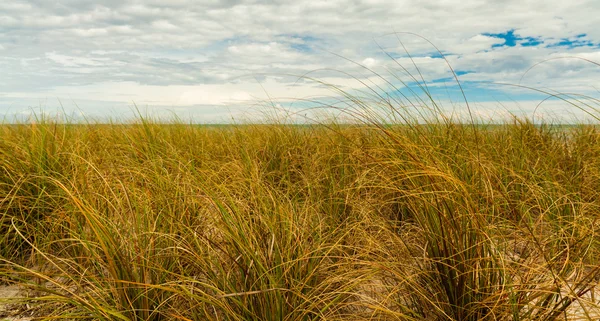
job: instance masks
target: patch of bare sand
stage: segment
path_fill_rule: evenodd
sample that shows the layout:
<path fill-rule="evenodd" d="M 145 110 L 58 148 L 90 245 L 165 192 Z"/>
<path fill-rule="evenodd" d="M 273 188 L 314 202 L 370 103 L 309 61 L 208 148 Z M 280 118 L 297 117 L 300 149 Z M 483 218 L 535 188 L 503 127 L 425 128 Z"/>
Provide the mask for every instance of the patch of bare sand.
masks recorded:
<path fill-rule="evenodd" d="M 586 293 L 573 302 L 571 306 L 567 310 L 567 320 L 600 320 L 600 302 L 599 298 L 600 292 L 600 287 L 597 285 L 594 289 Z"/>
<path fill-rule="evenodd" d="M 0 285 L 0 321 L 29 321 L 33 319 L 26 316 L 28 313 L 26 305 L 22 304 L 16 304 L 10 301 L 16 298 L 22 297 L 24 292 L 23 293 L 22 289 L 15 285 Z"/>

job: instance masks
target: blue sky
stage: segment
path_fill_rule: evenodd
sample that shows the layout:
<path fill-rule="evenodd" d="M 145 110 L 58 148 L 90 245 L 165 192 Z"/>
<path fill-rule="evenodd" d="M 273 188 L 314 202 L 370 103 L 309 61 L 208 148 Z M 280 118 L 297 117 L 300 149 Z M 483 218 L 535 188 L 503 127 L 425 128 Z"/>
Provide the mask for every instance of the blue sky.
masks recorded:
<path fill-rule="evenodd" d="M 475 115 L 484 119 L 502 119 L 514 114 L 531 116 L 536 106 L 551 93 L 567 93 L 599 97 L 600 67 L 587 61 L 600 62 L 600 1 L 496 1 L 474 0 L 418 1 L 379 0 L 331 1 L 229 1 L 155 0 L 118 1 L 67 0 L 56 2 L 40 0 L 4 0 L 0 4 L 0 116 L 25 118 L 34 113 L 80 117 L 124 119 L 131 116 L 134 104 L 152 115 L 167 116 L 175 115 L 198 122 L 224 122 L 261 119 L 265 115 L 312 115 L 313 110 L 301 111 L 316 104 L 300 103 L 307 100 L 326 103 L 340 99 L 327 83 L 359 96 L 375 88 L 381 96 L 415 92 L 424 97 L 419 85 L 426 84 L 429 92 L 448 114 L 465 115 L 466 105 L 446 62 L 429 41 L 439 49 L 456 72 Z M 559 99 L 549 99 L 538 108 L 536 117 L 566 121 L 586 118 L 585 113 Z M 412 105 L 420 100 L 414 96 L 411 101 L 397 101 Z"/>

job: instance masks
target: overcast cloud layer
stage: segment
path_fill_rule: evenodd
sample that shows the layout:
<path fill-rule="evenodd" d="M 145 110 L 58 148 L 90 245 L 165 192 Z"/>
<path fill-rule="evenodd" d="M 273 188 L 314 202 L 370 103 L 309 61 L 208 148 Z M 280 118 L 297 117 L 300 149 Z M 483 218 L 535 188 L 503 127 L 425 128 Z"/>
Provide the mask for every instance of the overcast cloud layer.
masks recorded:
<path fill-rule="evenodd" d="M 576 93 L 598 97 L 600 85 L 600 67 L 581 59 L 550 59 L 569 56 L 600 62 L 600 1 L 455 0 L 415 1 L 382 0 L 362 1 L 206 1 L 174 0 L 104 1 L 70 0 L 54 1 L 36 0 L 24 1 L 0 1 L 0 113 L 6 116 L 40 112 L 119 117 L 131 113 L 133 103 L 154 114 L 172 113 L 201 122 L 224 122 L 243 115 L 247 111 L 261 108 L 260 102 L 270 98 L 278 108 L 294 110 L 308 105 L 297 103 L 308 98 L 329 102 L 336 94 L 322 83 L 335 84 L 338 88 L 359 90 L 366 84 L 382 93 L 399 96 L 409 91 L 402 83 L 414 89 L 419 89 L 403 68 L 420 80 L 419 71 L 437 100 L 456 110 L 464 108 L 448 67 L 435 48 L 420 36 L 430 41 L 442 51 L 458 75 L 477 114 L 491 118 L 511 112 L 530 113 L 544 97 L 524 88 L 490 84 L 495 82 L 530 86 L 550 92 Z M 539 112 L 570 117 L 583 114 L 555 99 L 544 103 Z M 551 58 L 530 70 L 532 65 Z"/>

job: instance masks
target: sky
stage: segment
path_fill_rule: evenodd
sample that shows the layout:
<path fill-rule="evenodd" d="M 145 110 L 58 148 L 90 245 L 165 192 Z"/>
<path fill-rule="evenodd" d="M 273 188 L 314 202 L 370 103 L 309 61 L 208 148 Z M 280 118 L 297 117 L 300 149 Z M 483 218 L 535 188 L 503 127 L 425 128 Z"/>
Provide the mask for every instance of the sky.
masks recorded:
<path fill-rule="evenodd" d="M 600 1 L 468 0 L 266 1 L 118 0 L 2 0 L 0 6 L 0 116 L 7 120 L 40 116 L 124 120 L 138 113 L 159 118 L 175 117 L 200 123 L 220 123 L 282 119 L 298 122 L 314 121 L 320 117 L 350 117 L 360 110 L 387 115 L 390 105 L 399 113 L 418 114 L 435 106 L 441 113 L 459 118 L 468 114 L 484 120 L 506 119 L 516 115 L 556 122 L 591 121 L 600 116 L 596 100 L 600 95 Z M 465 93 L 463 97 L 454 75 Z"/>

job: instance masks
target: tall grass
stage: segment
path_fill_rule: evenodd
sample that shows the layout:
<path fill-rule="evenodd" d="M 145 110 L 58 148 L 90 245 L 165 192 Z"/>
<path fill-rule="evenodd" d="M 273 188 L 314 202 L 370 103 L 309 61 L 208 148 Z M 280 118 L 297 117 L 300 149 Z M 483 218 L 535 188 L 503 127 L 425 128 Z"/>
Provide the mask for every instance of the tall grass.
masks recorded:
<path fill-rule="evenodd" d="M 387 99 L 373 90 L 363 96 L 341 95 L 356 108 L 346 111 L 361 125 L 336 123 L 308 126 L 279 124 L 265 125 L 197 126 L 175 121 L 167 124 L 140 117 L 138 122 L 127 124 L 69 124 L 41 118 L 30 124 L 0 126 L 0 282 L 18 284 L 29 292 L 10 302 L 28 304 L 41 319 L 152 320 L 515 320 L 598 319 L 600 307 L 594 292 L 600 278 L 600 133 L 594 125 L 569 126 L 536 125 L 519 117 L 507 124 L 458 124 L 438 113 L 438 106 L 424 107 L 414 118 L 398 105 L 403 101 Z M 409 108 L 416 110 L 434 100 L 428 95 Z M 389 112 L 383 116 L 368 108 L 375 105 Z"/>
<path fill-rule="evenodd" d="M 61 124 L 47 120 L 30 125 L 2 126 L 2 281 L 29 288 L 39 316 L 115 320 L 297 320 L 328 319 L 479 320 L 484 319 L 549 320 L 577 315 L 592 321 L 598 314 L 598 303 L 592 294 L 599 278 L 598 204 L 600 135 L 595 127 L 580 125 L 566 131 L 559 127 L 534 125 L 524 120 L 479 128 L 477 146 L 470 126 L 443 123 L 407 126 L 338 126 L 250 125 L 217 127 L 145 122 L 141 124 Z"/>

